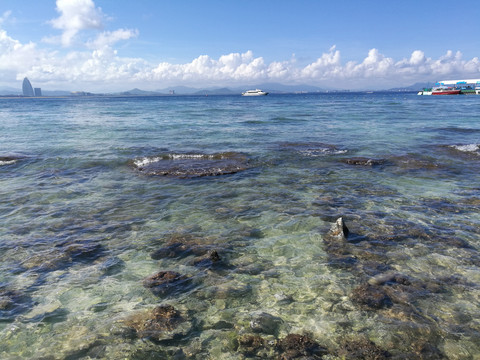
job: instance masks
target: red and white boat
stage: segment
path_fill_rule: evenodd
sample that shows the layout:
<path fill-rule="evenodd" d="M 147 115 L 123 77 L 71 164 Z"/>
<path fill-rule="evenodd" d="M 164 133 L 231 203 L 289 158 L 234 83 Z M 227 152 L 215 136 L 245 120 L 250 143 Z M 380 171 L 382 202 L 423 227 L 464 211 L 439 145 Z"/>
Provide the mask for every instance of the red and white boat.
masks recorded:
<path fill-rule="evenodd" d="M 438 88 L 433 88 L 432 91 L 431 95 L 458 95 L 462 92 L 460 91 L 462 90 L 451 87 L 436 87 Z"/>

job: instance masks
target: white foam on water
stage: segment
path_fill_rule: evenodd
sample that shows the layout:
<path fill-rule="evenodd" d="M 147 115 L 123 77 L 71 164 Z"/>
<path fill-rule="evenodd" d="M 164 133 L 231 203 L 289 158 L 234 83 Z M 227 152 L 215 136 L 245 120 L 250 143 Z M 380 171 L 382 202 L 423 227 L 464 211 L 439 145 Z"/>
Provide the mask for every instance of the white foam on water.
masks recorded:
<path fill-rule="evenodd" d="M 155 163 L 164 160 L 169 160 L 202 159 L 208 160 L 215 159 L 222 159 L 226 157 L 218 154 L 213 155 L 203 154 L 166 154 L 168 155 L 161 156 L 145 157 L 134 160 L 134 165 L 137 167 L 144 167 L 152 163 Z"/>
<path fill-rule="evenodd" d="M 316 157 L 328 155 L 334 155 L 347 153 L 347 150 L 336 149 L 328 148 L 323 148 L 321 149 L 309 149 L 301 151 L 300 152 L 302 155 L 310 157 Z"/>
<path fill-rule="evenodd" d="M 0 166 L 13 164 L 17 162 L 17 160 L 13 159 L 15 160 L 0 161 Z"/>
<path fill-rule="evenodd" d="M 143 158 L 134 160 L 134 165 L 137 167 L 143 167 L 155 162 L 162 160 L 162 158 L 160 157 L 145 157 Z"/>
<path fill-rule="evenodd" d="M 200 154 L 169 154 L 168 157 L 170 159 L 191 159 L 208 158 L 212 158 L 214 157 L 210 155 Z"/>
<path fill-rule="evenodd" d="M 450 147 L 455 149 L 459 151 L 466 152 L 470 152 L 477 153 L 480 149 L 480 145 L 478 144 L 468 144 L 466 145 L 451 145 Z"/>

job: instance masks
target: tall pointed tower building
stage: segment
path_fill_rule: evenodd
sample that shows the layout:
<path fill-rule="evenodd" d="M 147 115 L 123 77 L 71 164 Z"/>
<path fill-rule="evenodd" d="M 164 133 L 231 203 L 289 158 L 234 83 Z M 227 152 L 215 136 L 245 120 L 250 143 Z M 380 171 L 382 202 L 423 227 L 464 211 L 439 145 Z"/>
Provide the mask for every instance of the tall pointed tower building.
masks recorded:
<path fill-rule="evenodd" d="M 26 76 L 23 81 L 22 89 L 23 91 L 23 96 L 34 96 L 34 91 L 32 86 L 30 82 Z"/>

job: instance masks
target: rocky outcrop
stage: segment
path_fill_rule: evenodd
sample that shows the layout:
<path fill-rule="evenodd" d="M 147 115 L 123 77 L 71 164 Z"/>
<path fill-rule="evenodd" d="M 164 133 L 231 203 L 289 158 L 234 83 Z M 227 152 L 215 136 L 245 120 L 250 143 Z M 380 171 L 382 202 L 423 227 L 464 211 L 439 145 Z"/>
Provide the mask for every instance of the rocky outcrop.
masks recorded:
<path fill-rule="evenodd" d="M 341 242 L 346 241 L 350 231 L 349 230 L 345 223 L 343 219 L 343 217 L 339 217 L 331 226 L 330 230 L 327 235 L 326 238 L 329 242 Z"/>
<path fill-rule="evenodd" d="M 350 232 L 345 223 L 342 217 L 340 217 L 332 224 L 330 229 L 327 234 L 323 236 L 326 251 L 329 258 L 329 264 L 341 267 L 349 267 L 356 264 L 357 260 L 352 254 L 349 243 L 347 242 L 347 238 Z"/>
<path fill-rule="evenodd" d="M 165 176 L 181 178 L 191 178 L 232 174 L 245 170 L 249 167 L 247 157 L 243 154 L 232 152 L 207 154 L 195 153 L 173 153 L 161 155 L 138 158 L 131 161 L 131 165 L 140 173 L 151 176 Z"/>

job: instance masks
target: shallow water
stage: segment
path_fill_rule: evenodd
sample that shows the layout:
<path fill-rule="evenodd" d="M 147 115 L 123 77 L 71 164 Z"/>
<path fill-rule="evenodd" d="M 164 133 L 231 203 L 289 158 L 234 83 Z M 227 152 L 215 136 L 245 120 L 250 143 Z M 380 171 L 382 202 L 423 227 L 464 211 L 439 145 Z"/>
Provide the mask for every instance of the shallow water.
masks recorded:
<path fill-rule="evenodd" d="M 276 358 L 284 352 L 279 344 L 290 334 L 306 335 L 327 351 L 323 358 L 339 358 L 360 341 L 367 341 L 392 358 L 420 358 L 476 359 L 480 353 L 480 210 L 479 96 L 420 97 L 413 94 L 349 94 L 273 95 L 253 99 L 233 96 L 46 99 L 0 99 L 0 359 L 120 359 L 164 358 L 213 359 Z M 161 329 L 145 330 L 148 315 L 158 305 L 173 305 L 179 318 Z M 173 166 L 193 168 L 198 176 L 153 175 L 139 166 L 157 163 L 167 158 Z M 227 152 L 245 160 L 236 172 L 210 177 L 220 165 L 211 160 Z M 330 243 L 327 235 L 332 224 L 341 215 L 350 231 L 347 241 Z M 146 278 L 162 271 L 175 272 L 182 280 L 151 288 L 145 285 Z M 250 348 L 244 340 L 252 335 L 265 340 L 265 344 Z"/>

